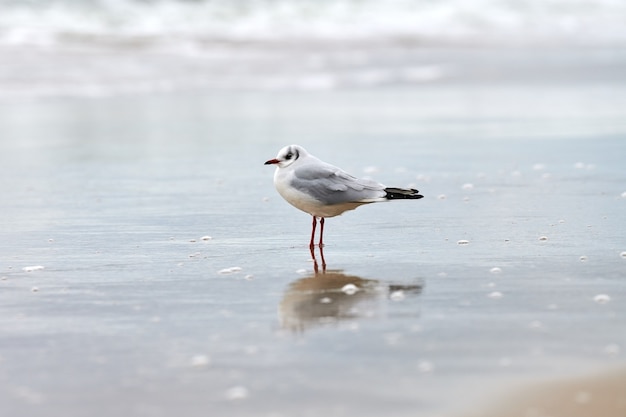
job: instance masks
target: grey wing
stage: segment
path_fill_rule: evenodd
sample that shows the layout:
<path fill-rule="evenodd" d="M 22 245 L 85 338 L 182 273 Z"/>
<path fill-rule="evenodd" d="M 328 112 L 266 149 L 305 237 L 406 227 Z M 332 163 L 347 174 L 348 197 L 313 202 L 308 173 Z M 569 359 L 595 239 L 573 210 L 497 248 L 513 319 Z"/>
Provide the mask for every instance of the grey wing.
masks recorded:
<path fill-rule="evenodd" d="M 385 195 L 384 186 L 376 181 L 357 178 L 332 165 L 318 161 L 318 163 L 312 164 L 307 164 L 300 167 L 295 171 L 291 185 L 295 188 L 307 193 L 324 204 L 330 205 L 347 203 L 366 202 L 371 202 L 384 199 Z"/>

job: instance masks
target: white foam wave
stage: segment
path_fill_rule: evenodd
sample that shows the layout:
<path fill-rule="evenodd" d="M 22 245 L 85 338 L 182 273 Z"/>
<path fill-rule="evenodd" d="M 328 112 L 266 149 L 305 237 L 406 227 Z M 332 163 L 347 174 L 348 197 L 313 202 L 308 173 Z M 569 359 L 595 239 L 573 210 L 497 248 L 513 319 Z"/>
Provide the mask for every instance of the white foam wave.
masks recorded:
<path fill-rule="evenodd" d="M 369 0 L 202 0 L 195 1 L 169 0 L 142 1 L 136 0 L 53 0 L 28 3 L 0 0 L 0 44 L 11 45 L 34 44 L 48 46 L 63 44 L 124 44 L 141 45 L 204 44 L 212 42 L 389 41 L 416 42 L 422 44 L 485 44 L 553 42 L 562 43 L 626 43 L 626 2 L 618 0 L 453 0 L 428 1 L 390 0 L 385 1 Z"/>
<path fill-rule="evenodd" d="M 626 46 L 626 2 L 619 0 L 385 0 L 0 0 L 0 101 L 15 98 L 74 96 L 102 97 L 111 95 L 179 91 L 195 91 L 199 89 L 316 90 L 429 83 L 459 77 L 481 77 L 480 69 L 469 71 L 461 53 L 453 63 L 447 57 L 429 52 L 429 46 L 497 45 L 506 50 L 509 45 L 595 45 Z M 504 72 L 516 72 L 515 63 Z"/>

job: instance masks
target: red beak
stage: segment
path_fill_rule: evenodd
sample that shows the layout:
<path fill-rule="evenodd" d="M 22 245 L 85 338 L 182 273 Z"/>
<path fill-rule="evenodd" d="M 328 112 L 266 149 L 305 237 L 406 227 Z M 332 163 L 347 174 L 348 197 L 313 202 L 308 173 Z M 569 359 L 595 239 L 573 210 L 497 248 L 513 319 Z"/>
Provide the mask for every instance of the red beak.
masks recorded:
<path fill-rule="evenodd" d="M 272 159 L 267 161 L 263 164 L 265 165 L 276 164 L 280 162 L 280 161 L 276 159 Z"/>

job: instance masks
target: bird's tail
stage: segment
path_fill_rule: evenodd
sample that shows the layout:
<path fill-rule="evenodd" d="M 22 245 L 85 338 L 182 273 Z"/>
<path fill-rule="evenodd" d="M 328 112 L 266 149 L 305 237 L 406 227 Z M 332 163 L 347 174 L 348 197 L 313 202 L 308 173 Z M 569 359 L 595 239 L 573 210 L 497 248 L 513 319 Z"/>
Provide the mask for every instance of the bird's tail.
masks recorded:
<path fill-rule="evenodd" d="M 395 199 L 419 199 L 423 198 L 423 195 L 420 195 L 418 190 L 414 189 L 408 189 L 389 187 L 384 189 L 386 193 L 385 198 L 390 200 Z"/>

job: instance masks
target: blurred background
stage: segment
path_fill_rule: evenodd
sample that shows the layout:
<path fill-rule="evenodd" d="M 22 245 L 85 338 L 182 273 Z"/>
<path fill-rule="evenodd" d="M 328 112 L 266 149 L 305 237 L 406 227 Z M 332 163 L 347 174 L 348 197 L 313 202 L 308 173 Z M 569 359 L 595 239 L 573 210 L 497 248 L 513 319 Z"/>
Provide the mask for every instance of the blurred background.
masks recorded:
<path fill-rule="evenodd" d="M 616 0 L 336 0 L 0 0 L 0 88 L 2 99 L 65 96 L 100 97 L 121 94 L 186 91 L 202 89 L 317 90 L 395 85 L 409 85 L 448 82 L 460 79 L 499 81 L 503 78 L 529 80 L 544 78 L 551 82 L 583 76 L 608 81 L 623 77 L 623 48 L 626 43 L 626 3 Z M 578 53 L 561 56 L 562 49 L 576 49 Z M 538 52 L 536 56 L 529 57 L 528 49 Z M 484 54 L 496 47 L 498 54 Z M 611 70 L 617 59 L 620 66 Z"/>

